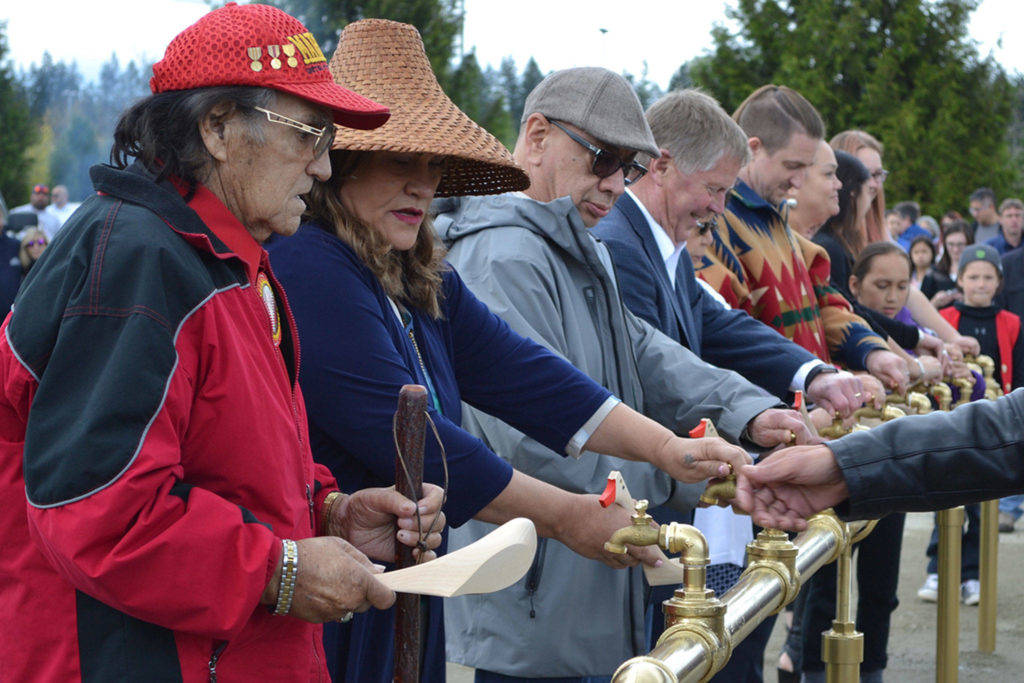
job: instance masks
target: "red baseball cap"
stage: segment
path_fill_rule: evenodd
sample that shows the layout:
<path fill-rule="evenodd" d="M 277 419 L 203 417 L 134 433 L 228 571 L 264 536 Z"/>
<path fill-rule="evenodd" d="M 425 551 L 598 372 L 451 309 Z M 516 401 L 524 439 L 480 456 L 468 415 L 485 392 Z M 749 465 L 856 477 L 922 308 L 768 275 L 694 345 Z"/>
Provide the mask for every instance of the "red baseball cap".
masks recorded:
<path fill-rule="evenodd" d="M 150 86 L 153 93 L 217 86 L 260 86 L 282 91 L 332 109 L 335 123 L 356 129 L 372 129 L 383 125 L 390 116 L 389 109 L 333 82 L 327 62 L 314 37 L 301 22 L 279 9 L 266 5 L 229 3 L 224 7 L 211 11 L 175 37 L 168 46 L 163 59 L 154 65 Z"/>

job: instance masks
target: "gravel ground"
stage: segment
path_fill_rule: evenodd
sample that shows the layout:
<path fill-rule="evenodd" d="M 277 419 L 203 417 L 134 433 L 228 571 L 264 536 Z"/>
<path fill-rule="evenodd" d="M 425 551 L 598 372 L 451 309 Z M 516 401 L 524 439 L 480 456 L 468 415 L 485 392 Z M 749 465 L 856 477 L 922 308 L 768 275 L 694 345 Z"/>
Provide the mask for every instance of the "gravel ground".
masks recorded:
<path fill-rule="evenodd" d="M 961 605 L 959 670 L 960 680 L 973 683 L 1024 681 L 1024 521 L 1015 534 L 1000 534 L 999 571 L 999 596 L 996 651 L 992 654 L 979 653 L 977 645 L 977 608 Z M 901 683 L 930 683 L 935 681 L 935 631 L 936 605 L 918 600 L 916 592 L 924 578 L 924 553 L 932 527 L 932 516 L 929 512 L 908 515 L 904 536 L 899 589 L 900 606 L 894 614 L 889 649 L 890 657 L 885 679 Z M 775 658 L 780 649 L 784 633 L 780 619 L 767 649 L 765 672 L 766 683 L 776 683 Z M 447 678 L 450 683 L 469 683 L 473 680 L 472 669 L 450 664 Z"/>

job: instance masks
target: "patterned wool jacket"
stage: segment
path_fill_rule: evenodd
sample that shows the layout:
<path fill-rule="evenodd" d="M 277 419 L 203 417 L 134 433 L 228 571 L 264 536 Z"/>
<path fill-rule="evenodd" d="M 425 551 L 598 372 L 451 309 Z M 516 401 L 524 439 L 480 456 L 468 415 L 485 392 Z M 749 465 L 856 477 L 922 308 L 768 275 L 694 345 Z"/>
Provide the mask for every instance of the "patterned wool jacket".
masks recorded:
<path fill-rule="evenodd" d="M 731 305 L 744 310 L 828 363 L 833 359 L 852 369 L 864 369 L 866 357 L 871 351 L 887 348 L 885 342 L 859 317 L 853 313 L 850 304 L 829 283 L 830 261 L 824 249 L 792 231 L 775 208 L 741 180 L 729 194 L 724 217 L 714 232 L 714 244 L 704 259 L 704 267 L 697 273 L 724 296 Z"/>

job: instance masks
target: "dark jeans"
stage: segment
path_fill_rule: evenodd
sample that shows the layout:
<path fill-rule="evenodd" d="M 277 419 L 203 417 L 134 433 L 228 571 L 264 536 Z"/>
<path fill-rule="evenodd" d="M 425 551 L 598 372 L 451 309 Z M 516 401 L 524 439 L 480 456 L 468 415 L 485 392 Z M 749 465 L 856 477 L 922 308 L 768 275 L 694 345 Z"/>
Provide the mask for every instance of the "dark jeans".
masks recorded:
<path fill-rule="evenodd" d="M 879 671 L 886 667 L 891 612 L 899 605 L 896 595 L 905 514 L 893 514 L 881 519 L 872 533 L 855 547 L 856 579 L 859 588 L 855 624 L 858 631 L 864 634 L 864 659 L 861 666 L 861 672 Z M 821 658 L 821 633 L 831 628 L 831 623 L 835 616 L 837 571 L 834 561 L 819 570 L 803 590 L 809 591 L 803 617 L 803 671 L 812 672 L 825 669 Z"/>
<path fill-rule="evenodd" d="M 802 671 L 803 651 L 803 618 L 807 600 L 808 590 L 801 590 L 792 604 L 792 624 L 788 630 L 786 639 L 783 645 L 783 652 L 787 653 L 793 665 L 793 671 L 798 672 Z"/>
<path fill-rule="evenodd" d="M 967 525 L 962 537 L 961 546 L 961 582 L 979 579 L 980 534 L 981 522 L 979 504 L 965 506 L 965 518 Z M 928 559 L 927 572 L 931 574 L 938 574 L 938 562 L 937 558 L 939 530 L 936 522 L 926 553 Z"/>

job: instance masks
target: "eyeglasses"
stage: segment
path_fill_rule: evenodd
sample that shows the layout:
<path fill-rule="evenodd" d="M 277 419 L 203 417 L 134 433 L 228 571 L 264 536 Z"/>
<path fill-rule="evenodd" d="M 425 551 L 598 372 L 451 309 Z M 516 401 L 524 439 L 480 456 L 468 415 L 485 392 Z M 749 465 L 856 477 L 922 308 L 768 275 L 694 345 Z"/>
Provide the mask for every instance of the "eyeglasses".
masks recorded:
<path fill-rule="evenodd" d="M 44 246 L 48 243 L 43 239 L 38 239 L 34 240 L 31 240 L 24 244 L 26 247 L 37 246 Z"/>
<path fill-rule="evenodd" d="M 333 123 L 320 128 L 315 127 L 261 107 L 253 107 L 253 109 L 266 114 L 268 121 L 291 127 L 316 138 L 313 148 L 314 158 L 318 158 L 329 150 L 335 136 L 335 128 Z"/>
<path fill-rule="evenodd" d="M 642 165 L 635 162 L 625 162 L 617 155 L 607 150 L 602 149 L 590 143 L 581 137 L 575 134 L 557 121 L 550 119 L 551 123 L 562 131 L 575 142 L 582 146 L 594 155 L 591 171 L 595 176 L 603 179 L 611 176 L 621 169 L 623 170 L 624 185 L 628 186 L 635 182 L 645 175 L 648 170 Z"/>
<path fill-rule="evenodd" d="M 889 171 L 885 169 L 879 169 L 871 172 L 871 177 L 880 183 L 884 182 L 889 174 Z"/>

